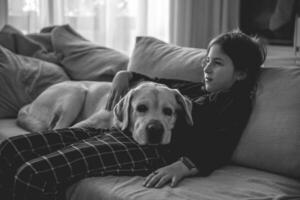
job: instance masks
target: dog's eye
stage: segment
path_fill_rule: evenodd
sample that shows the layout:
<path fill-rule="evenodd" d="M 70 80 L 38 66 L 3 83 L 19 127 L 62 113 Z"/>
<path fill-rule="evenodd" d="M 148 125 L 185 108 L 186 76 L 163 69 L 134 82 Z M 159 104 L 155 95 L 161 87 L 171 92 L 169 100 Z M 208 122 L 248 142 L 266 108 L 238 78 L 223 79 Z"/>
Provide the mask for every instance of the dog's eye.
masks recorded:
<path fill-rule="evenodd" d="M 173 112 L 171 108 L 164 108 L 163 111 L 164 114 L 168 116 L 170 116 L 174 113 Z"/>
<path fill-rule="evenodd" d="M 137 106 L 137 111 L 140 112 L 146 112 L 148 109 L 146 105 L 142 104 Z"/>

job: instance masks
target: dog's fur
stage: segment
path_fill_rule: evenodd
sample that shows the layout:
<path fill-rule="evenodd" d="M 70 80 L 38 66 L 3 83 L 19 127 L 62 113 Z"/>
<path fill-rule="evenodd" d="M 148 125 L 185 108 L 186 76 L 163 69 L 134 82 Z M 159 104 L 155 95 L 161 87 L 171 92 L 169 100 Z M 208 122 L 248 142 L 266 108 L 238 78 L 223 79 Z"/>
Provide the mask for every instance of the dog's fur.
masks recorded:
<path fill-rule="evenodd" d="M 43 92 L 31 103 L 21 108 L 18 114 L 17 124 L 29 131 L 41 131 L 53 129 L 65 128 L 74 125 L 78 127 L 84 127 L 87 119 L 91 118 L 104 110 L 111 86 L 110 82 L 79 81 L 78 81 L 66 81 L 52 85 Z M 104 115 L 100 115 L 103 119 L 103 123 L 99 124 L 99 128 L 107 125 L 109 123 L 104 120 L 110 118 Z M 80 121 L 81 126 L 75 125 Z"/>
<path fill-rule="evenodd" d="M 175 125 L 176 120 L 179 114 L 183 114 L 188 124 L 192 125 L 193 121 L 191 115 L 192 105 L 191 101 L 179 93 L 179 91 L 175 89 L 171 89 L 164 85 L 151 82 L 144 82 L 135 88 L 130 90 L 119 102 L 114 109 L 114 113 L 116 126 L 124 130 L 128 128 L 135 140 L 140 144 L 166 144 L 170 143 L 171 137 L 171 132 Z"/>
<path fill-rule="evenodd" d="M 102 82 L 82 81 L 78 82 L 74 81 L 66 81 L 53 85 L 40 94 L 37 99 L 30 104 L 23 107 L 19 112 L 17 121 L 20 126 L 30 131 L 41 131 L 51 129 L 63 128 L 72 126 L 78 127 L 110 128 L 113 126 L 122 130 L 127 129 L 132 132 L 134 139 L 140 144 L 166 144 L 170 142 L 171 138 L 171 131 L 174 127 L 179 111 L 183 111 L 187 122 L 193 124 L 191 113 L 192 105 L 190 101 L 179 93 L 178 90 L 168 88 L 164 85 L 151 82 L 144 82 L 132 89 L 117 103 L 112 112 L 104 110 L 111 88 L 111 83 L 107 82 Z"/>

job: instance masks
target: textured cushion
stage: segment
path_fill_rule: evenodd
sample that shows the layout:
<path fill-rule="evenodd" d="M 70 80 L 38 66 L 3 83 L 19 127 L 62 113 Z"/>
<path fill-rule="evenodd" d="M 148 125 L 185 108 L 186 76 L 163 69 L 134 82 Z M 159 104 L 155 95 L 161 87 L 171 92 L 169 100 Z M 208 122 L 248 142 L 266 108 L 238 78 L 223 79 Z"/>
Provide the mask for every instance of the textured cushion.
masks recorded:
<path fill-rule="evenodd" d="M 32 34 L 24 35 L 21 31 L 10 25 L 5 25 L 0 31 L 0 45 L 19 55 L 33 57 L 50 62 L 58 64 L 58 61 L 54 53 L 51 48 L 51 41 L 50 34 L 38 33 L 40 34 Z"/>
<path fill-rule="evenodd" d="M 300 178 L 300 67 L 293 68 L 265 68 L 262 74 L 259 85 L 253 111 L 248 124 L 242 136 L 241 140 L 235 153 L 233 159 L 236 163 L 269 171 L 283 174 L 294 177 Z"/>
<path fill-rule="evenodd" d="M 155 38 L 149 37 L 137 37 L 135 47 L 128 66 L 128 70 L 140 73 L 148 76 L 154 78 L 154 77 L 186 80 L 196 82 L 203 80 L 203 71 L 201 65 L 202 59 L 206 54 L 206 50 L 193 48 L 182 47 L 166 43 L 162 41 Z"/>
<path fill-rule="evenodd" d="M 113 49 L 97 45 L 87 40 L 74 31 L 69 25 L 62 26 L 56 27 L 52 30 L 52 41 L 54 50 L 60 58 L 60 62 L 71 79 L 76 80 L 87 80 L 104 81 L 108 81 L 112 80 L 113 76 L 120 70 L 125 70 L 127 67 L 129 57 Z"/>
<path fill-rule="evenodd" d="M 24 34 L 21 31 L 10 25 L 5 25 L 0 31 L 0 44 L 4 47 L 15 53 L 26 56 L 28 56 L 32 57 L 36 52 L 41 50 L 41 47 L 36 43 L 28 38 L 26 38 Z"/>
<path fill-rule="evenodd" d="M 16 122 L 16 119 L 0 119 L 0 144 L 1 142 L 1 141 L 9 137 L 15 136 L 28 133 L 27 131 L 19 127 Z"/>
<path fill-rule="evenodd" d="M 67 80 L 69 79 L 63 70 L 58 66 L 54 64 L 34 58 L 18 55 L 15 54 L 0 45 L 0 118 L 11 117 L 16 117 L 19 109 L 24 105 L 29 103 L 35 99 L 41 92 L 49 86 L 55 83 Z"/>
<path fill-rule="evenodd" d="M 98 200 L 102 199 L 117 200 L 293 200 L 299 200 L 300 194 L 300 182 L 290 178 L 258 170 L 235 166 L 227 166 L 213 172 L 209 177 L 194 177 L 186 178 L 180 182 L 178 186 L 173 188 L 168 185 L 162 188 L 146 188 L 142 185 L 145 177 L 111 176 L 86 178 L 74 184 L 67 189 L 66 200 Z"/>

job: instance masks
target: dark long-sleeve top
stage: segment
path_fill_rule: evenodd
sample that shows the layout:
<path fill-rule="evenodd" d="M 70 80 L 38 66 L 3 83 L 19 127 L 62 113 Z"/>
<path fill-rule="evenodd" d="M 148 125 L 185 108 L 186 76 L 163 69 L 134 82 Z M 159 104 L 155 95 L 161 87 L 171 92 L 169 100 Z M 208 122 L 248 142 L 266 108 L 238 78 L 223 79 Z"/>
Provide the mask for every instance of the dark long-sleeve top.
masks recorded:
<path fill-rule="evenodd" d="M 203 83 L 194 83 L 185 81 L 165 79 L 151 79 L 141 74 L 133 73 L 133 77 L 130 84 L 134 84 L 142 80 L 146 80 L 153 81 L 165 84 L 172 88 L 176 88 L 184 95 L 192 100 L 193 106 L 192 111 L 192 115 L 194 123 L 193 126 L 188 125 L 183 118 L 178 118 L 174 129 L 172 135 L 171 145 L 172 153 L 178 157 L 185 156 L 189 158 L 196 166 L 199 172 L 199 175 L 204 176 L 208 175 L 213 171 L 229 162 L 234 150 L 247 123 L 251 110 L 251 100 L 249 92 L 242 89 L 236 84 L 232 86 L 229 90 L 213 94 L 205 92 Z"/>

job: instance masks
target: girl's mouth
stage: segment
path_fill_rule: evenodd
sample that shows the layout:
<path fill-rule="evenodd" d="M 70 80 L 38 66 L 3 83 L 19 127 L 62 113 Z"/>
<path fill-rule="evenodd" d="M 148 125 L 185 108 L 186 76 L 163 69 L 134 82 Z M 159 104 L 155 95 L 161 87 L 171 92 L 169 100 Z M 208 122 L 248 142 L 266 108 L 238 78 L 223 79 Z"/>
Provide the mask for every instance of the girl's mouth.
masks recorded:
<path fill-rule="evenodd" d="M 213 79 L 209 77 L 205 77 L 205 82 L 211 82 Z"/>

